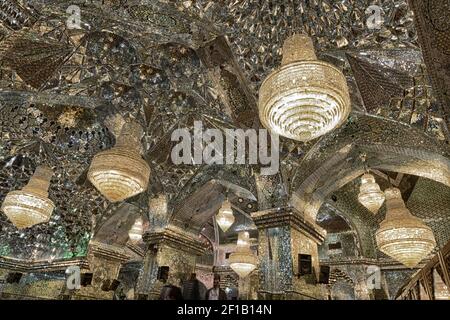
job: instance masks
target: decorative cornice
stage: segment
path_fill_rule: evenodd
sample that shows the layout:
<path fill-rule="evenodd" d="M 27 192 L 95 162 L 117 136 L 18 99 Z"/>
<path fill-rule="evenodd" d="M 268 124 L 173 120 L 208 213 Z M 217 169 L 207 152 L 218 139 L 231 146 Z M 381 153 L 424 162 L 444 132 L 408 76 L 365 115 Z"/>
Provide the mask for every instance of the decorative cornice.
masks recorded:
<path fill-rule="evenodd" d="M 144 242 L 150 246 L 157 246 L 161 244 L 164 244 L 174 248 L 180 250 L 197 255 L 202 255 L 206 252 L 207 248 L 206 244 L 196 238 L 195 235 L 177 230 L 174 228 L 167 228 L 161 231 L 153 232 L 148 232 L 143 235 Z"/>
<path fill-rule="evenodd" d="M 327 260 L 320 260 L 320 265 L 332 266 L 353 265 L 366 265 L 364 266 L 374 265 L 378 266 L 384 270 L 401 270 L 405 269 L 409 270 L 410 269 L 395 260 L 389 259 L 382 259 L 360 258 L 343 258 L 341 259 L 331 260 L 325 259 Z M 423 267 L 428 260 L 423 260 L 415 269 Z"/>
<path fill-rule="evenodd" d="M 145 255 L 145 250 L 143 249 L 139 246 L 128 241 L 126 244 L 126 247 L 129 249 L 134 253 L 141 257 L 144 257 Z"/>
<path fill-rule="evenodd" d="M 121 263 L 128 261 L 131 257 L 127 253 L 126 249 L 111 245 L 91 240 L 89 244 L 89 254 L 93 254 L 96 257 L 100 257 L 107 260 L 115 261 Z"/>
<path fill-rule="evenodd" d="M 34 272 L 43 272 L 62 271 L 66 269 L 70 266 L 78 266 L 82 269 L 89 269 L 88 263 L 85 258 L 81 258 L 66 260 L 59 260 L 50 262 L 48 261 L 29 261 L 16 259 L 12 258 L 0 257 L 0 269 L 12 270 L 25 273 Z"/>
<path fill-rule="evenodd" d="M 311 238 L 319 244 L 323 242 L 326 236 L 326 231 L 317 225 L 307 220 L 293 209 L 295 208 L 287 207 L 285 208 L 278 208 L 261 211 L 252 213 L 251 215 L 256 226 L 260 229 L 274 228 L 276 227 L 289 226 Z"/>

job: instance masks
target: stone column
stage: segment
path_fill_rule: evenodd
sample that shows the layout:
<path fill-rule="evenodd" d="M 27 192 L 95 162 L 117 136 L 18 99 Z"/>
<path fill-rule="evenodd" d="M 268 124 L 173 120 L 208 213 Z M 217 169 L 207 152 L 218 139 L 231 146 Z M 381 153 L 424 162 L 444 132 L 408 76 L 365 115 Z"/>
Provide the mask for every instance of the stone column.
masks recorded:
<path fill-rule="evenodd" d="M 180 286 L 182 281 L 186 280 L 191 273 L 195 271 L 196 263 L 196 257 L 204 254 L 206 249 L 205 244 L 199 240 L 199 236 L 170 225 L 167 228 L 153 231 L 146 233 L 143 238 L 148 247 L 148 252 L 144 261 L 144 267 L 142 280 L 143 284 L 139 290 L 146 291 L 149 299 L 158 299 L 161 288 L 164 284 L 157 279 L 158 268 L 162 266 L 169 266 L 169 276 L 166 284 Z"/>
<path fill-rule="evenodd" d="M 6 278 L 8 274 L 8 271 L 4 269 L 0 268 L 0 299 L 2 298 L 2 294 L 3 290 L 4 287 L 6 282 Z"/>
<path fill-rule="evenodd" d="M 155 280 L 157 277 L 158 268 L 156 259 L 158 251 L 156 246 L 152 246 L 151 248 L 147 248 L 143 261 L 143 267 L 138 278 L 136 289 L 136 299 L 148 299 L 151 286 L 155 284 Z M 162 193 L 159 193 L 148 199 L 150 228 L 149 232 L 152 233 L 163 231 L 168 225 L 169 216 L 168 213 L 168 200 L 166 195 Z"/>
<path fill-rule="evenodd" d="M 71 299 L 79 300 L 80 299 L 97 299 L 112 300 L 114 295 L 114 290 L 110 290 L 109 288 L 112 283 L 112 281 L 117 279 L 119 274 L 120 269 L 123 263 L 127 262 L 130 258 L 127 252 L 124 248 L 91 240 L 87 257 L 90 271 L 93 275 L 91 285 L 84 287 L 83 286 L 78 290 L 74 290 L 71 294 Z"/>
<path fill-rule="evenodd" d="M 326 234 L 325 230 L 305 219 L 291 207 L 284 207 L 252 213 L 252 217 L 259 231 L 259 271 L 260 277 L 259 294 L 261 299 L 324 299 L 322 288 L 314 284 L 319 275 L 320 271 L 318 253 L 318 246 L 324 239 Z M 313 270 L 313 275 L 299 277 L 298 262 L 299 254 L 311 254 Z"/>
<path fill-rule="evenodd" d="M 246 278 L 242 278 L 238 277 L 238 284 L 239 300 L 256 300 L 258 299 L 259 279 L 259 274 L 258 270 L 254 270 L 253 272 L 249 274 Z"/>
<path fill-rule="evenodd" d="M 156 247 L 147 250 L 143 260 L 143 266 L 141 270 L 137 281 L 135 299 L 138 300 L 147 300 L 151 288 L 154 284 L 156 280 L 157 276 L 157 272 L 158 270 L 156 257 L 158 252 Z"/>
<path fill-rule="evenodd" d="M 242 300 L 250 300 L 250 275 L 244 278 L 239 277 L 238 283 L 239 299 Z"/>

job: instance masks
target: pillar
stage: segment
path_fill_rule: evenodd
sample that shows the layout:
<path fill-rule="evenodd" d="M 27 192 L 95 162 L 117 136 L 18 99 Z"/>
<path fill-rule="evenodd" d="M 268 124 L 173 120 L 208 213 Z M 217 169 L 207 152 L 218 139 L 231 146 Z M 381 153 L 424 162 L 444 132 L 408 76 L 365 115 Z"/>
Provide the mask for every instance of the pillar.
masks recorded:
<path fill-rule="evenodd" d="M 143 238 L 144 241 L 148 247 L 147 253 L 144 259 L 144 265 L 143 274 L 139 286 L 139 293 L 148 295 L 148 299 L 158 299 L 162 286 L 169 284 L 181 287 L 182 281 L 187 279 L 192 272 L 195 272 L 196 262 L 196 257 L 204 254 L 207 246 L 199 239 L 198 235 L 185 231 L 171 225 L 163 229 L 154 230 L 146 233 Z M 166 283 L 157 280 L 158 268 L 162 266 L 169 266 L 169 276 Z"/>
<path fill-rule="evenodd" d="M 326 234 L 325 230 L 305 219 L 291 207 L 269 209 L 251 214 L 259 232 L 259 289 L 259 299 L 323 299 L 323 289 L 316 284 L 320 272 L 318 252 L 318 246 L 324 239 Z M 312 260 L 313 274 L 299 277 L 299 254 L 311 255 Z"/>
<path fill-rule="evenodd" d="M 93 274 L 91 285 L 84 287 L 83 285 L 80 289 L 71 291 L 69 294 L 72 300 L 98 299 L 107 300 L 112 300 L 114 295 L 115 290 L 110 287 L 114 279 L 117 280 L 121 266 L 131 258 L 124 248 L 99 242 L 91 240 L 89 244 L 89 249 L 87 259 L 89 265 L 89 269 Z"/>

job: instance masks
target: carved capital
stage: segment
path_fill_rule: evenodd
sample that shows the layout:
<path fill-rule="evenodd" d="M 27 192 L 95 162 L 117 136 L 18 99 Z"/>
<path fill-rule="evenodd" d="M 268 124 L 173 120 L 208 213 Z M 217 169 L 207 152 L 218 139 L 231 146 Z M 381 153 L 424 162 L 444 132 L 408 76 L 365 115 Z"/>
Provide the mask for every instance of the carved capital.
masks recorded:
<path fill-rule="evenodd" d="M 284 208 L 279 208 L 256 212 L 251 214 L 255 224 L 259 230 L 284 226 L 289 226 L 302 233 L 319 244 L 323 242 L 326 236 L 326 231 L 314 223 L 306 219 L 296 212 L 291 208 L 288 207 Z"/>
<path fill-rule="evenodd" d="M 146 244 L 151 248 L 157 247 L 163 244 L 174 248 L 180 250 L 199 256 L 204 254 L 207 248 L 205 244 L 195 235 L 184 231 L 178 228 L 172 226 L 161 231 L 152 232 L 148 232 L 144 234 L 143 239 Z"/>

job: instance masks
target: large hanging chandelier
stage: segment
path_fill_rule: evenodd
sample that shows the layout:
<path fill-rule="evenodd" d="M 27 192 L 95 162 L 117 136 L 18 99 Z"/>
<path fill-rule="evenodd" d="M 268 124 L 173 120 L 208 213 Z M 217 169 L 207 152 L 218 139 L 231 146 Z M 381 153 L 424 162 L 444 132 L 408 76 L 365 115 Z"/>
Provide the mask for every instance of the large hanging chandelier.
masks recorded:
<path fill-rule="evenodd" d="M 88 178 L 95 187 L 109 200 L 113 202 L 121 201 L 145 191 L 147 188 L 150 175 L 150 167 L 141 156 L 141 147 L 140 140 L 143 134 L 142 126 L 135 122 L 126 122 L 123 126 L 120 134 L 117 139 L 116 145 L 111 149 L 98 153 L 94 157 L 88 172 Z"/>
<path fill-rule="evenodd" d="M 233 224 L 235 220 L 230 202 L 229 202 L 227 198 L 222 204 L 221 208 L 220 208 L 218 213 L 216 216 L 216 222 L 223 232 L 226 232 Z"/>
<path fill-rule="evenodd" d="M 380 186 L 376 183 L 374 175 L 367 173 L 361 177 L 361 181 L 360 192 L 358 197 L 359 202 L 370 211 L 375 214 L 376 214 L 383 204 L 385 200 L 385 194 L 381 191 Z"/>
<path fill-rule="evenodd" d="M 378 246 L 381 251 L 410 268 L 414 267 L 433 250 L 436 245 L 435 239 L 432 230 L 418 218 L 413 216 L 406 207 L 401 195 L 400 189 L 394 188 L 390 188 L 385 191 L 387 212 L 385 220 L 381 222 L 380 227 L 376 233 L 376 241 Z"/>
<path fill-rule="evenodd" d="M 19 229 L 27 228 L 40 223 L 46 222 L 49 220 L 54 209 L 54 204 L 48 197 L 48 190 L 53 172 L 48 166 L 38 166 L 27 185 L 20 190 L 12 191 L 7 194 L 1 208 L 2 210 L 13 224 Z"/>
<path fill-rule="evenodd" d="M 317 60 L 311 38 L 306 35 L 295 34 L 286 40 L 283 47 L 282 67 L 271 73 L 262 84 L 259 93 L 259 114 L 262 124 L 272 132 L 285 137 L 300 141 L 308 141 L 328 133 L 346 120 L 351 110 L 351 103 L 345 76 L 338 68 L 326 62 Z"/>
<path fill-rule="evenodd" d="M 139 243 L 142 239 L 143 234 L 144 230 L 143 225 L 143 221 L 140 217 L 136 219 L 128 234 L 129 234 L 129 239 L 130 239 L 132 243 Z"/>
<path fill-rule="evenodd" d="M 237 244 L 236 251 L 230 255 L 229 260 L 230 266 L 241 278 L 245 278 L 247 276 L 256 268 L 257 262 L 257 257 L 251 252 L 250 246 L 249 233 L 245 231 L 239 232 Z"/>

